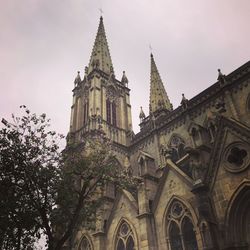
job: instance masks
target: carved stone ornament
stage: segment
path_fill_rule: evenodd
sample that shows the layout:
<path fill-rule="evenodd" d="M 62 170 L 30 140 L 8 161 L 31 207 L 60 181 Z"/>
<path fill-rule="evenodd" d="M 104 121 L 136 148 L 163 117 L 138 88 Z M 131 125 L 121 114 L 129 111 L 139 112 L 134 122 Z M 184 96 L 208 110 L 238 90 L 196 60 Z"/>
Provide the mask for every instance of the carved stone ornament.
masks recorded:
<path fill-rule="evenodd" d="M 174 220 L 175 222 L 180 221 L 186 216 L 190 216 L 190 213 L 187 208 L 183 203 L 178 200 L 174 200 L 169 210 L 167 218 L 168 218 L 168 221 Z"/>
<path fill-rule="evenodd" d="M 241 172 L 248 168 L 250 164 L 250 147 L 248 144 L 241 142 L 237 142 L 228 146 L 225 150 L 223 156 L 223 164 L 225 169 L 230 172 L 235 173 Z"/>

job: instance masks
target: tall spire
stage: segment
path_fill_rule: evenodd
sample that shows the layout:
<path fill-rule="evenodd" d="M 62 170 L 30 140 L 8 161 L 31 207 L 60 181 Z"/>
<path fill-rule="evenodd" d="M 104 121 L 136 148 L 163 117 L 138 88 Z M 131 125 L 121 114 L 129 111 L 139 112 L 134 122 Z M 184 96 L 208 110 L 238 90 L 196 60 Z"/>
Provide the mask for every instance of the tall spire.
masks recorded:
<path fill-rule="evenodd" d="M 168 97 L 162 81 L 155 63 L 154 58 L 152 52 L 151 55 L 151 66 L 150 85 L 150 101 L 149 112 L 152 113 L 158 110 L 162 109 L 166 109 L 170 111 L 172 110 L 172 105 Z"/>
<path fill-rule="evenodd" d="M 88 69 L 88 73 L 89 73 L 95 68 L 97 68 L 108 74 L 113 73 L 113 66 L 109 50 L 105 32 L 103 21 L 103 17 L 101 15 L 98 29 L 93 48 L 90 60 Z"/>

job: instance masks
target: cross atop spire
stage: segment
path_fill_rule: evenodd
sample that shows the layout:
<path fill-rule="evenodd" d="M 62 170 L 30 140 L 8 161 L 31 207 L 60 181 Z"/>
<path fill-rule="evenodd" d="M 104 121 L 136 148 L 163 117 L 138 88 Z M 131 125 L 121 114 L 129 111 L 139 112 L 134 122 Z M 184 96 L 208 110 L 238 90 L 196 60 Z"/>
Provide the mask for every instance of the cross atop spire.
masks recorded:
<path fill-rule="evenodd" d="M 152 52 L 151 52 L 150 58 L 151 56 L 151 65 L 150 84 L 150 105 L 149 109 L 150 113 L 152 113 L 158 110 L 162 109 L 166 109 L 170 111 L 172 110 L 172 105 L 168 97 L 162 81 L 156 65 L 154 59 Z"/>
<path fill-rule="evenodd" d="M 103 14 L 103 12 L 102 8 L 99 8 L 100 14 L 101 18 Z"/>
<path fill-rule="evenodd" d="M 97 33 L 92 51 L 88 69 L 88 73 L 89 73 L 94 69 L 98 69 L 108 74 L 109 74 L 114 71 L 113 70 L 113 66 L 109 50 L 105 32 L 103 21 L 103 17 L 101 15 Z"/>

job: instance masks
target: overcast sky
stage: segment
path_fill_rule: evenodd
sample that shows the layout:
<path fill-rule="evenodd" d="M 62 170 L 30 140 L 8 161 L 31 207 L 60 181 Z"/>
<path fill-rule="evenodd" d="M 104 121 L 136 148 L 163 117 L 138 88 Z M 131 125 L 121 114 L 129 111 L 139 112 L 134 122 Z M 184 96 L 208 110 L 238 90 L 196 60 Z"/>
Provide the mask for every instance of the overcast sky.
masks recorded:
<path fill-rule="evenodd" d="M 88 65 L 98 26 L 100 14 L 98 9 L 102 7 L 105 28 L 116 77 L 120 80 L 123 70 L 126 71 L 131 91 L 131 99 L 134 131 L 138 132 L 138 118 L 140 105 L 148 115 L 149 100 L 150 54 L 149 44 L 151 44 L 157 66 L 169 97 L 175 108 L 179 105 L 182 92 L 189 99 L 217 81 L 217 68 L 221 68 L 224 74 L 228 74 L 249 60 L 250 52 L 250 0 L 244 0 L 105 0 L 0 0 L 0 117 L 9 118 L 11 113 L 18 113 L 20 104 L 26 104 L 33 112 L 40 113 L 46 112 L 52 120 L 53 128 L 66 135 L 69 129 L 70 111 L 73 83 L 77 70 L 84 72 L 84 67 Z"/>

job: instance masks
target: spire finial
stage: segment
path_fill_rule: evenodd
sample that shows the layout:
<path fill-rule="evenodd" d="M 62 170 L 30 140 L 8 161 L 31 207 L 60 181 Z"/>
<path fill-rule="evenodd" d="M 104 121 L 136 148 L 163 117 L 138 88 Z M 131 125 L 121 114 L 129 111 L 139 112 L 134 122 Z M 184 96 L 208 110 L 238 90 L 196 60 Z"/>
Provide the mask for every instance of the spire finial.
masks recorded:
<path fill-rule="evenodd" d="M 149 45 L 150 55 L 152 59 L 153 57 L 153 49 L 150 43 Z"/>
<path fill-rule="evenodd" d="M 153 51 L 151 44 L 149 44 L 149 47 L 151 55 L 152 55 L 152 49 Z"/>

